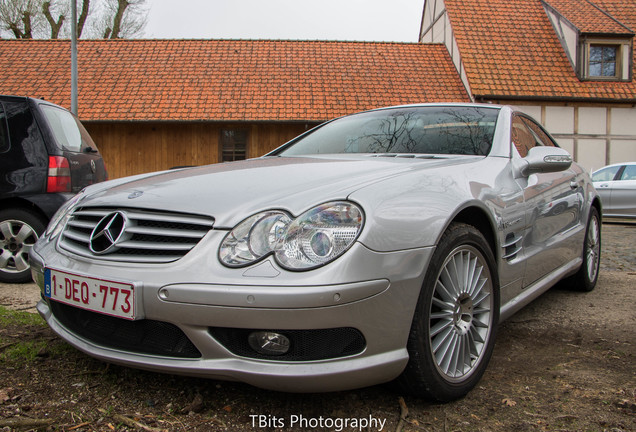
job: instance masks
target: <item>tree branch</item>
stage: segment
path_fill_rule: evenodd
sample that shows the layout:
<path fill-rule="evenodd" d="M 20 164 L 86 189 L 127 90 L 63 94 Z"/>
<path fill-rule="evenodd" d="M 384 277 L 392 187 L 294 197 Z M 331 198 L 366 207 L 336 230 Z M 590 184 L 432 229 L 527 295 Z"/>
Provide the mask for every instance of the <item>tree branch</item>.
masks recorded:
<path fill-rule="evenodd" d="M 46 0 L 43 4 L 42 9 L 44 15 L 51 27 L 51 39 L 58 39 L 59 33 L 63 24 L 65 17 L 63 14 L 60 14 L 58 21 L 56 22 L 52 15 L 50 11 L 51 2 Z"/>
<path fill-rule="evenodd" d="M 22 33 L 22 38 L 25 39 L 31 39 L 33 38 L 32 33 L 32 25 L 31 21 L 32 15 L 30 11 L 24 11 L 22 19 L 24 26 L 24 30 Z"/>
<path fill-rule="evenodd" d="M 110 39 L 119 39 L 120 37 L 121 26 L 124 14 L 126 9 L 131 3 L 127 0 L 118 0 L 118 5 L 116 13 L 114 17 L 113 26 L 112 30 L 110 34 Z"/>
<path fill-rule="evenodd" d="M 82 9 L 79 18 L 77 26 L 77 38 L 79 39 L 81 36 L 87 17 L 89 12 L 90 0 L 83 0 Z"/>

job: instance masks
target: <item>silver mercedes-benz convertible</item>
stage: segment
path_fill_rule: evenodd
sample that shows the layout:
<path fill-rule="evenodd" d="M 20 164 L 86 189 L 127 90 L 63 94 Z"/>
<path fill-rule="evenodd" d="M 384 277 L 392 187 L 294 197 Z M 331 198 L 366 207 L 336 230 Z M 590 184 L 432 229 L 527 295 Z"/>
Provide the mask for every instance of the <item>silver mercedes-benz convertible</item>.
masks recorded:
<path fill-rule="evenodd" d="M 261 158 L 122 178 L 88 187 L 61 208 L 29 256 L 34 278 L 43 291 L 38 311 L 58 335 L 78 349 L 107 362 L 156 371 L 244 382 L 264 388 L 297 392 L 335 391 L 394 381 L 409 393 L 444 402 L 465 395 L 480 379 L 492 354 L 498 324 L 561 280 L 582 292 L 594 289 L 599 272 L 601 203 L 587 173 L 531 118 L 504 105 L 438 104 L 392 107 L 355 114 L 324 123 Z"/>

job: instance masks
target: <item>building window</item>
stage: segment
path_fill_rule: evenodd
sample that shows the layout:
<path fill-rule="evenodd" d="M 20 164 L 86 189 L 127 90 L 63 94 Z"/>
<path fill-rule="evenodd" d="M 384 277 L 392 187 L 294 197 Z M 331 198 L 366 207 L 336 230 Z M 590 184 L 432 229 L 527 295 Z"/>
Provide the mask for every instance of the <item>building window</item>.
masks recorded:
<path fill-rule="evenodd" d="M 227 162 L 247 159 L 246 158 L 247 152 L 247 139 L 248 135 L 247 130 L 233 129 L 223 129 L 221 132 L 220 145 L 221 143 L 221 162 Z"/>
<path fill-rule="evenodd" d="M 590 77 L 617 77 L 617 62 L 619 49 L 619 45 L 605 45 L 591 44 L 589 50 L 589 68 L 588 72 Z"/>
<path fill-rule="evenodd" d="M 633 45 L 631 40 L 606 39 L 598 37 L 593 39 L 586 39 L 582 41 L 580 52 L 580 61 L 579 72 L 581 80 L 602 81 L 632 81 L 631 59 L 633 50 Z"/>

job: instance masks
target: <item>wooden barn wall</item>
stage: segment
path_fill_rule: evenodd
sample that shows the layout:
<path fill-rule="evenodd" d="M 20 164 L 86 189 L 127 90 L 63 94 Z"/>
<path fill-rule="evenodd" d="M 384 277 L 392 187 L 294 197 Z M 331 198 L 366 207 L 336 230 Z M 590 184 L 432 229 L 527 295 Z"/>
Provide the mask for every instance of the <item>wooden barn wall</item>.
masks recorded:
<path fill-rule="evenodd" d="M 248 130 L 248 143 L 247 154 L 248 158 L 261 156 L 302 133 L 316 124 L 294 123 L 223 124 L 219 123 L 103 123 L 83 122 L 99 149 L 105 161 L 111 179 L 132 175 L 167 169 L 177 166 L 201 165 L 218 163 L 220 158 L 219 140 L 222 129 L 239 129 Z"/>

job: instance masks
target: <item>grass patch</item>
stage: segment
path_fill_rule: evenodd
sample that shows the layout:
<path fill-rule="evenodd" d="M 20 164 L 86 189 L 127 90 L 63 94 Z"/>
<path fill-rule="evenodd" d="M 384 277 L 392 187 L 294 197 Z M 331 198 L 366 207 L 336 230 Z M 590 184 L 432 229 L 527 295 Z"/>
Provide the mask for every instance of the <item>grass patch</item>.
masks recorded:
<path fill-rule="evenodd" d="M 42 318 L 37 314 L 21 311 L 16 311 L 0 306 L 0 328 L 7 330 L 4 337 L 0 338 L 0 360 L 4 362 L 18 362 L 22 363 L 34 361 L 42 353 L 49 350 L 49 342 L 37 335 L 46 324 Z"/>
<path fill-rule="evenodd" d="M 0 358 L 5 361 L 9 361 L 32 362 L 38 357 L 38 353 L 45 349 L 47 345 L 47 341 L 40 341 L 35 340 L 31 341 L 19 342 L 16 344 L 6 348 L 2 354 L 0 354 Z"/>
<path fill-rule="evenodd" d="M 44 327 L 47 325 L 38 313 L 30 313 L 22 311 L 16 311 L 5 308 L 7 307 L 0 306 L 0 327 L 17 326 L 31 326 Z"/>

